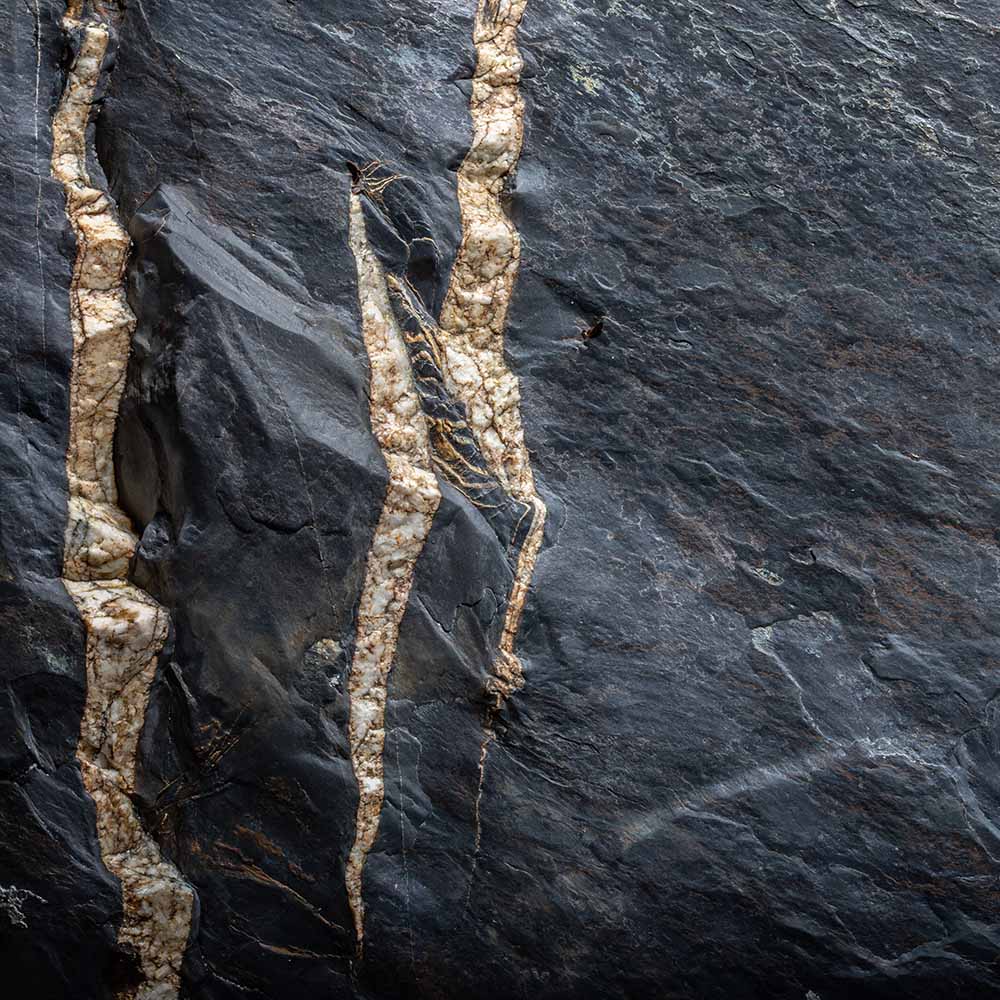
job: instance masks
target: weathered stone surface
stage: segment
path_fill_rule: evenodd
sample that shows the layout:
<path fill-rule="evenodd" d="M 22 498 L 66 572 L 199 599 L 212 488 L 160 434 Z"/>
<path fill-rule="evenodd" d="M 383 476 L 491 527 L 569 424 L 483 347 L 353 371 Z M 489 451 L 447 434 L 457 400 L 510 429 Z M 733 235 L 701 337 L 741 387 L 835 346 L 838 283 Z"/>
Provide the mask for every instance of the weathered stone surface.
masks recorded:
<path fill-rule="evenodd" d="M 89 132 L 88 176 L 107 193 L 132 241 L 125 286 L 136 324 L 114 439 L 115 525 L 139 538 L 131 563 L 95 543 L 79 563 L 165 609 L 171 625 L 149 693 L 129 813 L 196 895 L 179 989 L 150 973 L 133 948 L 120 884 L 104 865 L 78 748 L 88 700 L 85 627 L 61 579 L 71 491 L 72 272 L 80 252 L 52 166 L 52 123 L 83 35 L 56 0 L 29 0 L 0 12 L 3 192 L 0 399 L 0 949 L 14 997 L 357 998 L 984 998 L 1000 988 L 998 642 L 1000 157 L 996 6 L 923 0 L 733 5 L 641 0 L 485 1 L 484 18 L 519 13 L 517 91 L 476 87 L 476 0 L 263 0 L 255 5 L 189 0 L 70 4 L 77 24 L 105 24 L 110 37 Z M 488 138 L 482 216 L 504 275 L 466 310 L 520 390 L 494 441 L 482 416 L 514 395 L 466 396 L 451 271 L 472 227 L 461 171 L 495 100 L 504 126 Z M 347 863 L 359 835 L 358 746 L 350 725 L 356 641 L 383 641 L 383 588 L 406 599 L 387 680 L 379 794 L 363 799 L 363 879 Z M 413 366 L 404 394 L 377 392 L 348 222 L 356 198 Z M 395 515 L 388 397 L 408 428 L 417 394 L 427 426 L 415 465 L 441 495 L 395 561 L 383 544 Z M 541 549 L 527 574 L 517 572 L 530 533 L 532 489 L 549 510 Z M 519 579 L 531 583 L 510 662 L 502 655 Z M 350 887 L 363 893 L 364 951 L 359 946 Z M 523 102 L 523 149 L 503 116 Z M 517 65 L 503 63 L 495 80 L 509 89 Z"/>

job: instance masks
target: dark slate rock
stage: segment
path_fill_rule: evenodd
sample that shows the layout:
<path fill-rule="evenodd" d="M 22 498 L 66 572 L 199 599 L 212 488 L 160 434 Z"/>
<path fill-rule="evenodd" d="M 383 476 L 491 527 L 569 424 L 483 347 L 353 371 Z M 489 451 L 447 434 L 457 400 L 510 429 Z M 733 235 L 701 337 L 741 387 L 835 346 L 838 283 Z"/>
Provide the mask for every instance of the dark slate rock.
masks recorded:
<path fill-rule="evenodd" d="M 386 475 L 368 427 L 362 368 L 356 346 L 331 309 L 315 302 L 300 284 L 219 224 L 181 190 L 162 185 L 131 220 L 136 250 L 131 292 L 136 314 L 144 318 L 135 336 L 129 397 L 123 406 L 119 442 L 124 504 L 145 527 L 135 578 L 173 611 L 174 641 L 145 726 L 145 795 L 149 818 L 200 895 L 200 926 L 188 956 L 191 978 L 205 995 L 227 995 L 227 980 L 272 991 L 285 975 L 290 954 L 305 959 L 316 986 L 345 975 L 348 925 L 342 859 L 351 836 L 357 796 L 334 693 L 344 666 L 308 654 L 321 639 L 353 643 L 353 611 Z"/>
<path fill-rule="evenodd" d="M 787 1000 L 987 998 L 999 988 L 998 536 L 998 149 L 995 11 L 899 2 L 732 6 L 650 0 L 530 0 L 522 28 L 526 145 L 507 203 L 524 243 L 506 350 L 521 383 L 524 426 L 550 519 L 518 643 L 527 683 L 501 710 L 479 775 L 488 682 L 511 582 L 508 541 L 468 499 L 447 486 L 414 581 L 389 684 L 383 820 L 365 871 L 366 953 L 357 961 L 343 875 L 358 801 L 347 741 L 347 681 L 365 561 L 387 480 L 369 425 L 365 358 L 347 228 L 348 191 L 365 168 L 402 175 L 365 214 L 381 260 L 437 316 L 460 235 L 454 176 L 469 143 L 472 0 L 219 3 L 147 0 L 126 5 L 95 131 L 95 154 L 135 239 L 128 294 L 139 319 L 116 445 L 122 499 L 142 537 L 132 577 L 170 610 L 173 625 L 143 731 L 139 805 L 149 829 L 199 894 L 182 995 L 199 1000 L 284 997 Z M 67 55 L 55 3 L 39 2 L 39 62 L 32 7 L 4 13 L 5 229 L 0 444 L 0 953 L 33 996 L 113 996 L 119 893 L 101 864 L 73 750 L 83 701 L 82 629 L 60 585 L 69 346 L 66 292 L 74 247 L 49 170 L 49 123 Z"/>

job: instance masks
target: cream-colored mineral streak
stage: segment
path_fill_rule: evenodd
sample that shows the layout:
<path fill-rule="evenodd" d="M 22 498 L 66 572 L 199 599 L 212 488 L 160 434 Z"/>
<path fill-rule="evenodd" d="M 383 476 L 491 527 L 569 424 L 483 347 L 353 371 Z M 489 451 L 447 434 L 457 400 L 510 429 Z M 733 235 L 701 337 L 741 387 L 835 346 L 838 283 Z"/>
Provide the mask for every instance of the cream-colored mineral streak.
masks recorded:
<path fill-rule="evenodd" d="M 528 0 L 480 0 L 473 31 L 477 57 L 470 105 L 473 129 L 472 145 L 459 170 L 457 187 L 463 234 L 440 319 L 446 379 L 450 390 L 465 404 L 469 421 L 488 467 L 510 494 L 531 507 L 531 524 L 519 554 L 494 673 L 494 704 L 496 708 L 524 683 L 522 667 L 514 652 L 514 644 L 544 530 L 546 509 L 536 490 L 521 420 L 519 383 L 505 363 L 503 334 L 520 258 L 520 238 L 502 203 L 505 185 L 515 169 L 522 149 L 524 106 L 518 89 L 523 62 L 517 47 L 517 31 Z"/>
<path fill-rule="evenodd" d="M 433 471 L 429 440 L 419 398 L 412 377 L 406 345 L 389 301 L 384 273 L 368 243 L 360 196 L 351 194 L 350 243 L 356 259 L 363 334 L 370 365 L 370 411 L 372 427 L 388 469 L 389 484 L 368 557 L 359 609 L 355 649 L 349 680 L 350 709 L 349 732 L 352 762 L 359 792 L 355 837 L 346 865 L 346 884 L 360 954 L 364 933 L 362 878 L 365 861 L 377 834 L 384 793 L 385 710 L 387 681 L 417 562 L 440 501 L 440 490 Z"/>
<path fill-rule="evenodd" d="M 513 649 L 544 529 L 546 510 L 536 491 L 521 421 L 519 385 L 504 358 L 504 330 L 520 257 L 519 235 L 502 207 L 503 189 L 521 154 L 524 106 L 518 91 L 522 64 L 515 37 L 527 0 L 480 0 L 473 31 L 478 60 L 470 102 L 474 139 L 457 177 L 463 237 L 440 318 L 443 375 L 449 392 L 464 404 L 471 428 L 488 469 L 510 495 L 528 506 L 530 522 L 521 547 L 492 678 L 492 696 L 480 756 L 480 788 L 495 715 L 509 695 L 523 685 L 523 671 Z M 363 939 L 362 869 L 377 832 L 383 800 L 383 763 L 386 684 L 417 558 L 426 540 L 440 497 L 434 475 L 430 445 L 403 338 L 389 300 L 385 277 L 366 239 L 360 197 L 351 196 L 351 244 L 356 256 L 365 341 L 371 363 L 371 420 L 390 472 L 390 483 L 366 569 L 350 685 L 350 740 L 360 796 L 355 840 L 347 864 L 347 886 L 360 951 Z M 476 839 L 480 841 L 476 796 Z"/>
<path fill-rule="evenodd" d="M 170 627 L 165 610 L 125 578 L 137 543 L 129 518 L 117 507 L 113 438 L 135 319 L 126 301 L 123 281 L 129 241 L 108 195 L 93 185 L 87 167 L 87 126 L 110 34 L 105 23 L 77 21 L 78 7 L 70 2 L 64 24 L 67 31 L 82 29 L 81 45 L 53 121 L 52 175 L 64 186 L 67 214 L 76 237 L 77 249 L 70 289 L 70 310 L 73 344 L 67 472 L 70 492 L 63 572 L 64 583 L 86 626 L 87 692 L 77 754 L 86 788 L 95 804 L 98 837 L 104 864 L 121 881 L 124 913 L 118 941 L 136 954 L 145 982 L 122 997 L 128 1000 L 168 1000 L 178 995 L 180 968 L 190 928 L 193 893 L 142 826 L 132 803 L 138 745 L 158 657 Z"/>

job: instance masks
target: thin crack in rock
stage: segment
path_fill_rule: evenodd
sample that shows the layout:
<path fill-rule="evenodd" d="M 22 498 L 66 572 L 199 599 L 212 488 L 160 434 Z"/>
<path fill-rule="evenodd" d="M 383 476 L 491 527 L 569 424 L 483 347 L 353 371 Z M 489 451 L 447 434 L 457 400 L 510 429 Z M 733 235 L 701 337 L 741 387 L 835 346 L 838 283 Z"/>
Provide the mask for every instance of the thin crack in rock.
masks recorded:
<path fill-rule="evenodd" d="M 363 868 L 377 833 L 384 796 L 384 763 L 386 687 L 416 564 L 430 530 L 441 496 L 432 461 L 430 443 L 419 397 L 414 384 L 404 339 L 394 316 L 383 271 L 368 242 L 360 196 L 352 192 L 350 210 L 350 242 L 356 260 L 364 342 L 370 362 L 370 411 L 372 428 L 389 472 L 387 492 L 368 556 L 359 607 L 355 649 L 349 680 L 350 711 L 349 730 L 351 757 L 359 793 L 355 837 L 346 863 L 345 882 L 354 922 L 358 954 L 362 952 L 364 935 Z"/>
<path fill-rule="evenodd" d="M 87 170 L 87 132 L 93 100 L 109 41 L 109 24 L 97 19 L 84 20 L 80 3 L 69 2 L 63 23 L 66 33 L 79 32 L 80 45 L 53 121 L 52 175 L 64 186 L 67 214 L 78 245 L 69 293 L 73 345 L 67 466 L 69 497 L 62 580 L 86 626 L 87 692 L 77 752 L 85 787 L 94 801 L 102 861 L 121 882 L 124 913 L 118 943 L 134 953 L 145 981 L 128 994 L 126 1000 L 170 1000 L 178 995 L 181 968 L 191 924 L 194 893 L 144 829 L 132 803 L 138 745 L 159 653 L 168 637 L 168 613 L 126 578 L 137 540 L 127 515 L 118 507 L 113 451 L 113 439 L 135 320 L 125 298 L 124 273 L 130 243 L 108 194 L 94 185 Z"/>

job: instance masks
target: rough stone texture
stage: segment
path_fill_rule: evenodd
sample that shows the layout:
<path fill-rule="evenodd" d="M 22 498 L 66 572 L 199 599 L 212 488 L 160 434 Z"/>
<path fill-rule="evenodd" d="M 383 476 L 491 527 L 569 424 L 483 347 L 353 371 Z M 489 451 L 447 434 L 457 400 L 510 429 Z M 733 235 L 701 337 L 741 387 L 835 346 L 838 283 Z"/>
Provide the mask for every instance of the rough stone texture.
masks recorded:
<path fill-rule="evenodd" d="M 391 479 L 370 419 L 368 364 L 348 222 L 352 183 L 399 176 L 363 206 L 369 239 L 393 288 L 436 455 L 444 440 L 464 462 L 476 444 L 433 360 L 434 339 L 463 233 L 457 176 L 472 142 L 475 0 L 133 1 L 124 8 L 92 143 L 132 242 L 127 299 L 138 320 L 114 442 L 118 501 L 140 536 L 128 579 L 168 611 L 172 625 L 148 699 L 134 802 L 145 829 L 197 893 L 180 990 L 182 998 L 778 998 L 982 998 L 1000 988 L 1000 741 L 998 737 L 998 362 L 1000 10 L 990 3 L 901 0 L 734 4 L 648 0 L 529 0 L 518 32 L 524 149 L 500 199 L 520 237 L 520 260 L 503 334 L 537 491 L 550 511 L 515 647 L 525 682 L 494 714 L 496 736 L 480 777 L 480 751 L 521 543 L 516 506 L 488 474 L 459 489 L 439 465 L 441 499 L 416 565 L 387 686 L 381 820 L 364 868 L 365 950 L 360 960 L 345 878 L 359 802 L 349 736 L 350 680 L 366 564 Z M 121 889 L 101 863 L 95 816 L 75 756 L 86 697 L 85 631 L 60 581 L 68 490 L 71 268 L 78 249 L 50 168 L 53 113 L 71 61 L 58 3 L 29 0 L 0 12 L 3 192 L 0 471 L 0 952 L 15 996 L 110 999 L 134 987 L 134 966 L 120 945 Z"/>
<path fill-rule="evenodd" d="M 5 970 L 5 989 L 13 995 L 53 998 L 109 995 L 109 984 L 119 978 L 113 946 L 122 908 L 117 886 L 101 863 L 93 807 L 85 792 L 75 754 L 85 696 L 85 631 L 60 580 L 66 519 L 66 463 L 72 342 L 69 307 L 69 287 L 75 252 L 61 185 L 50 177 L 53 114 L 63 88 L 64 40 L 60 25 L 62 3 L 4 5 L 0 15 L 0 107 L 4 108 L 0 144 L 2 216 L 0 306 L 3 334 L 0 338 L 0 685 L 0 870 L 5 902 L 0 911 L 0 952 Z"/>

